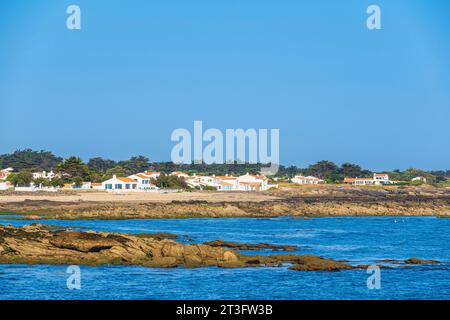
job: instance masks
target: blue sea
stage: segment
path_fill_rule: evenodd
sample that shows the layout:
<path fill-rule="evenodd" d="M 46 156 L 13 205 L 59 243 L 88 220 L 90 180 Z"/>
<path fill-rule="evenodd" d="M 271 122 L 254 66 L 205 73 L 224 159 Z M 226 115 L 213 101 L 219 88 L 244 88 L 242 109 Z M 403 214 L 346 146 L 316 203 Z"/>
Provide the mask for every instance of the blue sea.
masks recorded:
<path fill-rule="evenodd" d="M 72 221 L 60 220 L 28 221 L 0 219 L 0 224 L 23 225 L 35 222 L 54 225 L 81 227 L 85 230 L 108 231 L 131 233 L 171 232 L 179 235 L 182 242 L 195 243 L 219 239 L 245 243 L 293 244 L 298 246 L 297 254 L 309 253 L 329 258 L 347 260 L 352 264 L 379 264 L 382 259 L 404 259 L 415 257 L 443 261 L 438 265 L 416 265 L 408 266 L 392 264 L 391 268 L 381 269 L 381 289 L 368 289 L 367 280 L 370 275 L 365 269 L 336 272 L 302 272 L 289 270 L 288 266 L 227 269 L 215 267 L 189 269 L 181 267 L 168 269 L 133 266 L 106 266 L 96 267 L 80 266 L 81 275 L 80 280 L 81 288 L 70 290 L 67 286 L 67 266 L 31 265 L 0 265 L 0 299 L 450 299 L 450 220 L 431 217 L 328 217 L 307 219 L 288 217 L 276 218 L 224 218 L 129 220 L 78 220 Z M 272 254 L 273 250 L 258 252 L 254 251 L 249 253 Z"/>

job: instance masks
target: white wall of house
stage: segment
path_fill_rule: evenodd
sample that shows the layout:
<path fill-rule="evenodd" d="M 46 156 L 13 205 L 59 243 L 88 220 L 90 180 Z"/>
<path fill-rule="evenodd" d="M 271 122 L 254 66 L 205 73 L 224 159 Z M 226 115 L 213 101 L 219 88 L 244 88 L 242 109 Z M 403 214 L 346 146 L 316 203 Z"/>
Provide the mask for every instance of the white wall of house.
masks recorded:
<path fill-rule="evenodd" d="M 128 177 L 129 178 L 130 178 L 137 182 L 137 189 L 142 190 L 156 190 L 159 188 L 152 183 L 152 179 L 154 179 L 142 173 L 138 173 L 140 174 L 135 174 Z"/>
<path fill-rule="evenodd" d="M 257 183 L 260 184 L 259 191 L 262 191 L 267 190 L 272 187 L 277 187 L 276 185 L 270 186 L 269 186 L 268 182 L 268 178 L 264 176 L 257 176 L 247 173 L 246 175 L 242 175 L 237 178 L 240 185 L 242 184 L 245 186 L 239 189 L 243 189 L 246 191 L 253 191 L 253 189 L 257 189 L 259 188 L 254 188 L 247 184 Z"/>
<path fill-rule="evenodd" d="M 374 181 L 371 179 L 356 179 L 354 182 L 355 185 L 369 185 L 374 184 Z"/>
<path fill-rule="evenodd" d="M 379 185 L 383 184 L 387 184 L 391 183 L 387 174 L 378 174 L 374 173 L 373 178 L 374 184 Z"/>
<path fill-rule="evenodd" d="M 122 192 L 135 191 L 137 190 L 138 183 L 129 178 L 119 178 L 114 175 L 114 177 L 101 183 L 104 190 L 109 191 L 118 191 Z"/>
<path fill-rule="evenodd" d="M 324 180 L 320 179 L 316 177 L 310 176 L 306 177 L 302 176 L 296 176 L 290 180 L 292 181 L 290 182 L 297 184 L 317 184 L 324 183 Z"/>

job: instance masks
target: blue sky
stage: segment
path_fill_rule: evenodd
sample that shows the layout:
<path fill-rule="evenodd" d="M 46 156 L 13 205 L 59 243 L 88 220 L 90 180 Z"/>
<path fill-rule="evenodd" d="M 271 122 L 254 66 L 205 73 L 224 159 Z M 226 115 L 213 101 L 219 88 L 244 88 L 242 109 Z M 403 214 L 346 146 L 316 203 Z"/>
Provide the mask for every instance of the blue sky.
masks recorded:
<path fill-rule="evenodd" d="M 0 154 L 26 148 L 50 150 L 61 156 L 78 155 L 85 159 L 97 155 L 114 159 L 124 159 L 141 153 L 155 160 L 169 160 L 174 143 L 169 140 L 175 128 L 192 128 L 194 120 L 202 120 L 205 128 L 280 128 L 280 163 L 305 166 L 325 158 L 339 163 L 352 162 L 373 170 L 419 167 L 426 169 L 450 169 L 450 1 L 403 0 L 373 1 L 356 0 L 334 1 L 217 0 L 113 1 L 43 1 L 1 1 L 0 9 Z M 66 7 L 71 4 L 80 5 L 82 13 L 82 30 L 72 32 L 66 28 Z M 382 10 L 382 30 L 372 32 L 366 28 L 366 8 L 375 2 Z"/>

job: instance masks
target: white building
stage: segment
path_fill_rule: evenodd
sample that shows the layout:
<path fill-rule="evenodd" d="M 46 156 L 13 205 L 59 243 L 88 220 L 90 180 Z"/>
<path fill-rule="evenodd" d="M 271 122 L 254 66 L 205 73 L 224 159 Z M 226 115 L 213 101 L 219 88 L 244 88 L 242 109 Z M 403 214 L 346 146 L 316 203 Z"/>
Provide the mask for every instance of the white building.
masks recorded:
<path fill-rule="evenodd" d="M 191 177 L 187 174 L 182 172 L 173 172 L 171 173 L 170 174 L 170 175 L 175 176 L 179 178 L 187 179 Z"/>
<path fill-rule="evenodd" d="M 374 172 L 373 177 L 374 184 L 378 185 L 389 184 L 392 182 L 389 179 L 389 175 L 387 174 L 379 174 L 375 173 Z"/>
<path fill-rule="evenodd" d="M 146 171 L 141 174 L 143 174 L 147 176 L 151 179 L 155 179 L 159 177 L 160 176 L 160 172 Z"/>
<path fill-rule="evenodd" d="M 240 184 L 238 178 L 236 177 L 225 175 L 227 176 L 214 176 L 214 183 L 218 191 L 233 191 L 240 190 Z"/>
<path fill-rule="evenodd" d="M 137 182 L 131 178 L 127 177 L 118 177 L 115 175 L 110 179 L 103 182 L 102 183 L 102 189 L 110 192 L 113 191 L 120 191 L 124 192 L 129 191 L 136 191 L 138 188 L 138 182 Z"/>
<path fill-rule="evenodd" d="M 54 178 L 58 176 L 57 174 L 56 174 L 52 171 L 49 172 L 43 171 L 39 172 L 34 172 L 32 173 L 33 179 L 43 178 L 50 181 Z"/>
<path fill-rule="evenodd" d="M 201 178 L 203 178 L 202 176 L 198 176 L 194 174 L 194 175 L 186 179 L 185 180 L 186 184 L 191 188 L 201 188 L 206 185 L 201 182 Z"/>
<path fill-rule="evenodd" d="M 144 173 L 138 173 L 127 177 L 132 179 L 138 183 L 137 188 L 137 189 L 142 190 L 154 190 L 159 189 L 152 182 L 153 178 L 155 180 L 154 175 L 148 175 Z"/>
<path fill-rule="evenodd" d="M 374 173 L 372 178 L 357 178 L 359 177 L 353 178 L 346 178 L 344 179 L 344 183 L 346 183 L 356 185 L 382 185 L 389 184 L 393 183 L 393 182 L 389 180 L 389 178 L 388 174 L 380 174 Z"/>
<path fill-rule="evenodd" d="M 269 184 L 269 180 L 266 176 L 262 175 L 254 175 L 247 173 L 245 174 L 247 175 L 240 176 L 237 178 L 239 186 L 239 190 L 248 191 L 263 191 L 267 190 L 271 188 L 278 188 L 278 185 L 271 185 Z"/>
<path fill-rule="evenodd" d="M 297 184 L 319 184 L 324 183 L 324 180 L 318 178 L 313 176 L 309 176 L 305 177 L 301 175 L 298 175 L 291 179 L 291 182 Z"/>

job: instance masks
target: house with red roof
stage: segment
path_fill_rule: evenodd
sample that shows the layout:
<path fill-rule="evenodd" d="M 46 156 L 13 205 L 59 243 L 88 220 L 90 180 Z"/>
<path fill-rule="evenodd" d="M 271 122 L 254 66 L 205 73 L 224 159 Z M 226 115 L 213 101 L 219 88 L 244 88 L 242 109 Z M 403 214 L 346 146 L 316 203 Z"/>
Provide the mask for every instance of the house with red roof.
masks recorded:
<path fill-rule="evenodd" d="M 357 178 L 359 177 L 354 178 L 350 178 L 346 177 L 343 182 L 347 184 L 360 185 L 379 185 L 392 184 L 393 182 L 389 179 L 389 175 L 387 174 L 382 174 L 374 173 L 372 178 Z"/>

